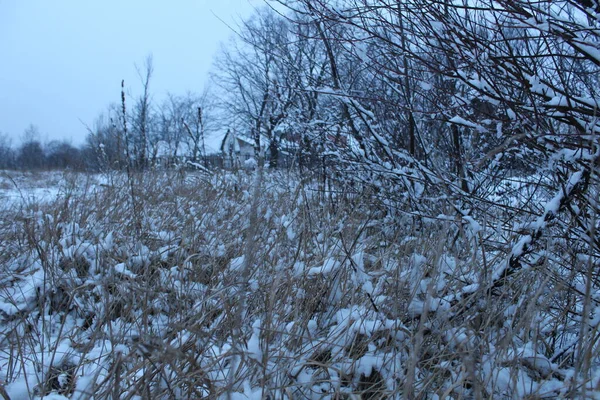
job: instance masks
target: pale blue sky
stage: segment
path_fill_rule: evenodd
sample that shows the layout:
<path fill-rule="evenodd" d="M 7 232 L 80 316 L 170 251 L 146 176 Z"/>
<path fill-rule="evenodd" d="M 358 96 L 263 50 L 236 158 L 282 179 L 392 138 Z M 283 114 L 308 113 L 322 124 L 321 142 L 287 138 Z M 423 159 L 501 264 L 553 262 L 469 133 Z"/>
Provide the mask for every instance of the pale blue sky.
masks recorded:
<path fill-rule="evenodd" d="M 208 73 L 220 44 L 229 38 L 232 32 L 219 18 L 231 24 L 249 16 L 261 0 L 35 0 L 0 0 L 0 132 L 11 136 L 17 145 L 23 132 L 31 124 L 38 125 L 43 140 L 66 139 L 77 145 L 83 142 L 86 131 L 80 120 L 91 126 L 99 113 L 105 110 L 109 103 L 119 101 L 121 78 L 133 93 L 139 93 L 140 84 L 134 64 L 143 65 L 146 55 L 153 54 L 154 74 L 151 87 L 155 100 L 159 101 L 167 92 L 182 94 L 188 91 L 201 92 L 208 79 Z"/>

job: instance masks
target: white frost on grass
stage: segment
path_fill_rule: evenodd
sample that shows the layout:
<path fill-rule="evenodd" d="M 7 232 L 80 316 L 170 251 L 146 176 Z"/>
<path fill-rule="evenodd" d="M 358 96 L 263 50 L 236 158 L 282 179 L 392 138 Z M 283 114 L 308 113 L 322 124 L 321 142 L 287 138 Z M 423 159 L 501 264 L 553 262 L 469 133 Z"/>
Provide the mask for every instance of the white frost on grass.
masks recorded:
<path fill-rule="evenodd" d="M 23 335 L 29 340 L 18 355 L 5 346 L 0 361 L 0 378 L 8 380 L 6 388 L 13 399 L 33 398 L 33 392 L 48 371 L 51 357 L 56 368 L 77 364 L 74 393 L 69 398 L 91 399 L 98 390 L 110 393 L 116 359 L 123 360 L 123 397 L 136 398 L 131 382 L 154 368 L 149 362 L 141 369 L 132 368 L 147 359 L 155 363 L 170 384 L 177 385 L 175 399 L 183 393 L 181 381 L 196 372 L 214 386 L 213 394 L 207 387 L 198 387 L 197 397 L 260 399 L 272 394 L 261 388 L 263 376 L 268 377 L 265 387 L 291 387 L 305 398 L 323 398 L 356 393 L 363 375 L 388 388 L 390 396 L 399 395 L 409 347 L 422 319 L 425 328 L 439 329 L 427 338 L 441 335 L 446 339 L 434 342 L 436 354 L 441 354 L 434 370 L 449 372 L 444 384 L 460 383 L 465 373 L 461 369 L 462 355 L 477 347 L 483 361 L 473 365 L 485 388 L 493 398 L 521 398 L 537 394 L 555 398 L 565 393 L 573 369 L 547 355 L 536 354 L 536 341 L 505 333 L 523 308 L 493 295 L 498 304 L 475 303 L 481 315 L 491 309 L 490 322 L 478 333 L 460 317 L 464 298 L 475 298 L 506 268 L 508 260 L 476 264 L 488 267 L 481 279 L 470 266 L 481 261 L 476 255 L 469 259 L 445 249 L 437 253 L 427 246 L 438 248 L 433 240 L 424 247 L 422 233 L 440 225 L 438 219 L 423 219 L 423 231 L 405 231 L 385 239 L 376 233 L 359 237 L 351 248 L 344 248 L 332 226 L 354 227 L 352 220 L 328 220 L 332 216 L 318 214 L 324 224 L 302 226 L 302 208 L 296 203 L 283 209 L 290 189 L 277 193 L 276 182 L 265 195 L 265 233 L 256 249 L 262 266 L 254 271 L 245 294 L 233 281 L 244 264 L 241 228 L 248 199 L 242 175 L 228 175 L 212 187 L 225 188 L 222 196 L 189 200 L 166 193 L 176 207 L 144 203 L 149 243 L 140 244 L 124 226 L 129 215 L 106 219 L 94 209 L 87 218 L 78 211 L 68 215 L 68 221 L 40 206 L 35 212 L 19 206 L 37 229 L 54 231 L 57 239 L 36 241 L 50 255 L 51 267 L 38 261 L 35 248 L 21 251 L 7 268 L 0 293 L 0 319 L 9 344 L 15 346 L 28 323 L 43 343 L 29 332 Z M 465 212 L 458 216 L 440 214 L 440 218 L 473 234 L 483 228 L 468 215 L 479 218 L 492 235 L 496 228 L 484 217 Z M 505 201 L 538 183 L 540 177 L 505 178 L 508 188 L 498 198 Z M 535 335 L 550 335 L 565 330 L 535 305 L 535 322 L 543 328 Z M 548 190 L 532 200 L 543 206 L 542 213 L 556 213 L 561 200 Z M 59 266 L 61 259 L 82 257 L 92 264 L 80 276 Z M 515 246 L 489 250 L 489 259 L 506 259 L 511 253 L 522 254 L 528 243 L 526 238 Z M 244 321 L 234 321 L 228 311 L 243 296 L 249 299 Z M 70 293 L 69 306 L 52 304 L 58 287 Z M 600 307 L 591 309 L 590 323 L 596 327 L 600 320 Z M 576 335 L 562 334 L 566 350 L 572 349 Z M 158 267 L 155 275 L 135 274 L 147 266 Z M 460 386 L 453 395 L 471 397 L 472 391 Z M 208 284 L 201 272 L 208 266 L 215 269 Z M 11 373 L 9 357 L 20 358 L 20 366 Z M 55 389 L 43 398 L 63 398 Z M 309 191 L 302 201 L 318 203 Z M 573 282 L 574 289 L 585 291 L 584 282 Z M 422 384 L 428 371 L 422 370 L 416 385 Z M 514 222 L 531 227 L 533 218 Z M 566 187 L 573 189 L 578 181 L 575 176 Z M 415 318 L 428 309 L 428 319 Z M 185 362 L 190 353 L 197 365 Z M 489 349 L 477 340 L 484 336 Z M 61 373 L 59 381 L 66 382 L 67 374 Z M 163 390 L 161 378 L 155 388 Z M 578 262 L 589 262 L 579 254 Z M 173 364 L 185 373 L 174 372 Z M 423 350 L 433 350 L 426 342 Z"/>
<path fill-rule="evenodd" d="M 16 205 L 24 203 L 44 203 L 56 200 L 61 193 L 59 188 L 25 188 L 20 190 L 14 189 L 0 189 L 0 199 L 5 202 L 5 205 Z"/>
<path fill-rule="evenodd" d="M 253 332 L 248 342 L 247 346 L 248 356 L 253 359 L 260 362 L 263 360 L 263 353 L 260 347 L 260 340 L 261 320 L 257 319 L 252 326 L 252 330 Z"/>
<path fill-rule="evenodd" d="M 114 266 L 115 273 L 116 272 L 129 277 L 134 278 L 136 277 L 136 274 L 135 274 L 128 269 L 125 263 L 119 263 Z"/>
<path fill-rule="evenodd" d="M 335 269 L 339 266 L 339 262 L 336 259 L 332 258 L 328 258 L 323 262 L 322 266 L 317 267 L 313 267 L 309 269 L 308 274 L 309 276 L 316 275 L 320 275 L 318 274 L 325 275 L 330 274 Z"/>

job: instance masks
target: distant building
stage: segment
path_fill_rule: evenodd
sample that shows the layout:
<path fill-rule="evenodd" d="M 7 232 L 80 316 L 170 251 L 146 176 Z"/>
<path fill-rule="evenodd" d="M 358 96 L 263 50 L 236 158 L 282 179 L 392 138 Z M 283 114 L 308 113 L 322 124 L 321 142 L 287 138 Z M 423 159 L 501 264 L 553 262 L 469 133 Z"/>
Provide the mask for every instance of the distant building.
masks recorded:
<path fill-rule="evenodd" d="M 261 135 L 261 151 L 264 155 L 266 162 L 271 163 L 279 168 L 288 168 L 294 165 L 300 153 L 300 136 L 288 134 L 277 130 L 276 153 L 270 147 L 271 141 L 266 137 Z M 255 145 L 254 140 L 247 136 L 238 134 L 233 130 L 229 129 L 223 138 L 220 149 L 223 159 L 223 167 L 227 169 L 238 168 L 249 165 L 246 161 L 255 158 Z M 271 160 L 275 156 L 277 160 Z"/>
<path fill-rule="evenodd" d="M 151 151 L 151 159 L 154 166 L 158 167 L 167 168 L 179 165 L 185 164 L 189 157 L 191 152 L 187 142 L 181 141 L 176 145 L 163 140 L 156 142 Z"/>
<path fill-rule="evenodd" d="M 254 144 L 252 140 L 242 135 L 238 135 L 230 128 L 225 135 L 220 146 L 220 150 L 223 156 L 223 167 L 229 169 L 242 167 L 246 161 L 255 157 Z"/>

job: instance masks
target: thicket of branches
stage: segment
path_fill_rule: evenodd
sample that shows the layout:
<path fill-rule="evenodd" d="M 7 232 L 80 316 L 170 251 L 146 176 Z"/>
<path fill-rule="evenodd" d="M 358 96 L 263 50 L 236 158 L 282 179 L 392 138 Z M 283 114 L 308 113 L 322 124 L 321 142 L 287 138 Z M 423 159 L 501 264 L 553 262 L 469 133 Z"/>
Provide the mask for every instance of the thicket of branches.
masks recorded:
<path fill-rule="evenodd" d="M 518 305 L 521 292 L 513 284 L 535 274 L 525 289 L 540 294 L 540 298 L 527 306 L 538 310 L 538 321 L 553 328 L 531 335 L 530 326 L 512 338 L 515 347 L 531 346 L 547 359 L 582 373 L 583 382 L 592 379 L 592 366 L 598 364 L 599 291 L 597 224 L 598 203 L 598 69 L 600 65 L 599 7 L 596 1 L 485 1 L 279 0 L 277 10 L 263 11 L 241 28 L 236 46 L 225 53 L 219 78 L 227 92 L 231 111 L 255 142 L 259 157 L 262 139 L 272 144 L 294 137 L 299 156 L 316 159 L 326 177 L 340 185 L 363 184 L 375 188 L 376 198 L 390 207 L 390 212 L 452 220 L 471 233 L 479 249 L 473 254 L 479 273 L 451 295 L 435 299 L 449 307 L 447 318 L 464 318 L 465 311 L 510 299 Z M 469 248 L 456 237 L 454 244 Z M 587 387 L 581 380 L 574 390 Z M 265 157 L 275 158 L 273 148 Z"/>
<path fill-rule="evenodd" d="M 85 166 L 84 160 L 86 149 L 77 148 L 67 141 L 63 141 L 55 140 L 43 143 L 39 136 L 38 128 L 32 125 L 25 131 L 21 145 L 17 147 L 14 147 L 9 137 L 0 133 L 0 169 L 42 170 L 51 169 L 60 169 L 83 170 Z"/>
<path fill-rule="evenodd" d="M 121 100 L 109 106 L 106 113 L 99 116 L 94 125 L 89 131 L 85 147 L 92 153 L 91 164 L 94 169 L 107 170 L 121 170 L 128 168 L 139 170 L 160 167 L 172 167 L 176 164 L 189 162 L 195 165 L 206 158 L 206 138 L 216 130 L 215 100 L 207 89 L 201 95 L 189 92 L 184 95 L 169 94 L 159 103 L 154 100 L 151 89 L 152 76 L 154 71 L 152 57 L 149 56 L 142 67 L 137 67 L 143 92 L 139 95 L 130 95 L 126 87 L 126 83 L 122 82 Z"/>

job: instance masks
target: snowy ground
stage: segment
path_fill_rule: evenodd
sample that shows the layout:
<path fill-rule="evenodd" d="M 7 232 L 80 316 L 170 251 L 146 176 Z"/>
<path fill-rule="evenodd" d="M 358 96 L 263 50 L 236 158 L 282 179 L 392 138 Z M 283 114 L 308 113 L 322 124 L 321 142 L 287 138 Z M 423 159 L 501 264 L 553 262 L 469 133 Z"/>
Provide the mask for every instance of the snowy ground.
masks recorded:
<path fill-rule="evenodd" d="M 4 207 L 22 206 L 26 204 L 43 204 L 50 203 L 78 191 L 87 190 L 94 190 L 95 186 L 104 183 L 104 177 L 101 175 L 94 175 L 65 172 L 28 172 L 0 171 L 0 203 Z"/>
<path fill-rule="evenodd" d="M 258 192 L 254 173 L 200 175 L 148 174 L 129 181 L 124 175 L 4 174 L 0 183 L 5 208 L 0 219 L 0 383 L 12 399 L 204 398 L 277 399 L 407 398 L 412 396 L 433 399 L 594 397 L 600 381 L 598 350 L 593 343 L 586 348 L 587 375 L 577 373 L 578 320 L 564 311 L 578 300 L 556 281 L 559 269 L 548 262 L 503 284 L 501 295 L 485 290 L 492 266 L 502 264 L 504 250 L 482 246 L 480 239 L 489 227 L 468 218 L 424 218 L 416 223 L 413 215 L 384 208 L 366 193 L 323 192 L 319 180 L 303 182 L 289 174 L 266 174 Z M 527 192 L 523 182 L 508 182 L 491 195 L 518 206 Z M 438 210 L 442 217 L 452 210 Z"/>
<path fill-rule="evenodd" d="M 58 174 L 53 174 L 47 173 L 43 174 L 23 173 L 17 173 L 10 171 L 0 173 L 0 200 L 5 206 L 21 202 L 45 202 L 56 199 L 59 193 L 59 189 L 58 184 L 60 181 Z"/>

